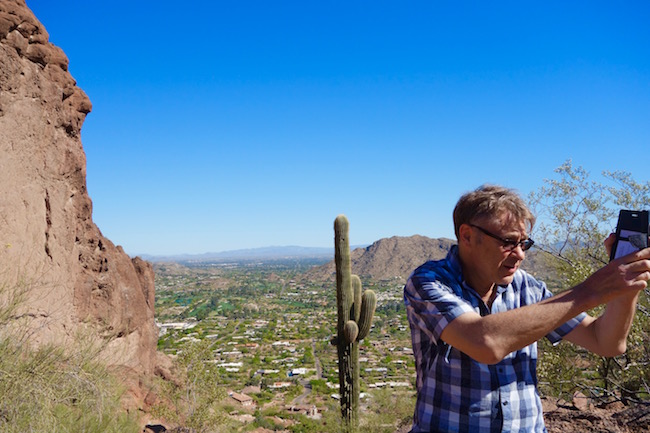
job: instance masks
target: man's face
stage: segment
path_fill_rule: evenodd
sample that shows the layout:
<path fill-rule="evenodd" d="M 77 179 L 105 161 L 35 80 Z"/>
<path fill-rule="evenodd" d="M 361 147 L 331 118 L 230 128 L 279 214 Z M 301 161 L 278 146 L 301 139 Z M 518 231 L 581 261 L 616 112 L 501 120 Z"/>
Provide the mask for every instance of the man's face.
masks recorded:
<path fill-rule="evenodd" d="M 525 257 L 525 253 L 520 245 L 513 247 L 512 242 L 524 241 L 528 238 L 525 222 L 516 220 L 508 214 L 503 214 L 500 218 L 477 221 L 470 225 L 472 229 L 469 256 L 472 263 L 467 263 L 474 271 L 474 280 L 485 288 L 488 284 L 507 285 L 512 281 L 516 271 Z M 479 291 L 483 287 L 474 287 Z"/>

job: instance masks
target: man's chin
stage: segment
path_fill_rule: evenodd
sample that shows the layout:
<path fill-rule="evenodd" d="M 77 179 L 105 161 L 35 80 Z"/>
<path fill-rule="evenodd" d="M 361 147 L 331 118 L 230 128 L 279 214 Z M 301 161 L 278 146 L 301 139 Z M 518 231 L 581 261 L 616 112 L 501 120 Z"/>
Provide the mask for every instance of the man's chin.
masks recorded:
<path fill-rule="evenodd" d="M 514 272 L 512 275 L 508 275 L 501 278 L 501 280 L 496 283 L 500 286 L 506 286 L 510 284 L 513 281 L 514 277 Z"/>

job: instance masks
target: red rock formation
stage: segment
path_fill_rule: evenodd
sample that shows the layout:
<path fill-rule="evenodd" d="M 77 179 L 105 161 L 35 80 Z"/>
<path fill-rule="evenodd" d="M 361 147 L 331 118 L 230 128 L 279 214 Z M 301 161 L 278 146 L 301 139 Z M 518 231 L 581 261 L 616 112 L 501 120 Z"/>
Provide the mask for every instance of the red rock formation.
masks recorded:
<path fill-rule="evenodd" d="M 154 321 L 154 282 L 152 266 L 138 258 L 130 259 L 122 249 L 104 237 L 92 220 L 92 204 L 86 189 L 86 164 L 80 136 L 81 126 L 93 106 L 68 71 L 68 59 L 61 49 L 49 43 L 49 34 L 22 0 L 0 0 L 0 285 L 3 297 L 15 285 L 28 288 L 26 301 L 15 318 L 29 324 L 34 342 L 73 341 L 81 335 L 89 336 L 103 347 L 102 353 L 109 364 L 126 367 L 138 373 L 153 373 L 156 355 L 157 330 Z"/>

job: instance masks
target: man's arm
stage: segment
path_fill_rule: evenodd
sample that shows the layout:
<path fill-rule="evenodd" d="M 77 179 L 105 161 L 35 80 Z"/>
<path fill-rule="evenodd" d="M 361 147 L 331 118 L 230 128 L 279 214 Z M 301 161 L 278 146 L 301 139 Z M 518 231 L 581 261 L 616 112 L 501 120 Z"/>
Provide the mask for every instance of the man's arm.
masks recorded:
<path fill-rule="evenodd" d="M 602 354 L 619 354 L 621 347 L 621 340 L 625 341 L 633 316 L 633 311 L 639 291 L 647 287 L 647 282 L 650 278 L 650 247 L 613 261 L 599 270 L 582 283 L 564 292 L 535 304 L 483 317 L 476 313 L 465 313 L 448 324 L 441 335 L 441 339 L 482 363 L 497 363 L 509 353 L 522 348 L 538 340 L 567 321 L 580 313 L 602 304 L 608 304 L 605 313 L 598 319 L 586 317 L 586 323 L 570 334 L 570 340 Z"/>
<path fill-rule="evenodd" d="M 636 308 L 636 303 L 639 292 L 621 296 L 608 303 L 602 315 L 597 318 L 587 316 L 580 324 L 563 338 L 601 356 L 616 356 L 625 353 L 627 337 L 632 324 Z"/>
<path fill-rule="evenodd" d="M 627 339 L 634 317 L 639 292 L 621 296 L 608 303 L 602 315 L 595 319 L 589 316 L 584 320 L 572 331 L 566 335 L 565 339 L 601 356 L 615 356 L 625 353 L 627 344 Z M 615 235 L 611 234 L 605 241 L 605 246 L 609 255 L 615 241 Z"/>

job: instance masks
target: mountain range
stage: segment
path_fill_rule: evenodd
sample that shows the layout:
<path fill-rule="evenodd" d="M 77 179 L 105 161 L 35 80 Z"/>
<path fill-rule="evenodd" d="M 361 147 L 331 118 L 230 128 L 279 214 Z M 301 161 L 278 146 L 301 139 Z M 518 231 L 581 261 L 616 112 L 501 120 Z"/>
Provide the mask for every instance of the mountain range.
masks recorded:
<path fill-rule="evenodd" d="M 306 258 L 321 258 L 324 260 L 333 257 L 334 252 L 333 248 L 319 247 L 285 246 L 271 246 L 258 248 L 231 250 L 220 252 L 211 252 L 199 254 L 156 255 L 141 255 L 142 258 L 151 262 L 200 262 L 244 260 L 283 259 Z"/>
<path fill-rule="evenodd" d="M 368 246 L 351 246 L 351 260 L 352 272 L 363 278 L 376 281 L 385 280 L 394 280 L 402 283 L 414 269 L 425 262 L 444 258 L 455 241 L 447 238 L 431 238 L 419 235 L 406 237 L 395 236 L 381 239 Z M 315 266 L 304 274 L 304 278 L 316 281 L 330 281 L 335 279 L 334 248 L 327 248 L 292 246 L 272 246 L 269 247 L 235 250 L 215 253 L 174 255 L 175 256 L 143 256 L 142 258 L 155 263 L 173 262 L 182 263 L 232 262 L 294 260 L 314 260 L 324 264 Z M 522 266 L 533 275 L 549 273 L 538 251 L 531 250 Z"/>
<path fill-rule="evenodd" d="M 428 261 L 443 259 L 455 241 L 447 238 L 430 238 L 418 235 L 407 237 L 394 237 L 381 239 L 366 247 L 352 249 L 350 254 L 352 271 L 363 279 L 378 281 L 385 281 L 392 280 L 398 283 L 403 283 L 415 268 Z M 521 267 L 534 276 L 538 276 L 546 280 L 551 279 L 555 281 L 557 277 L 546 263 L 545 254 L 541 251 L 534 249 L 528 252 L 525 260 Z M 335 264 L 333 260 L 313 268 L 306 272 L 305 278 L 318 281 L 331 281 L 335 279 Z"/>

